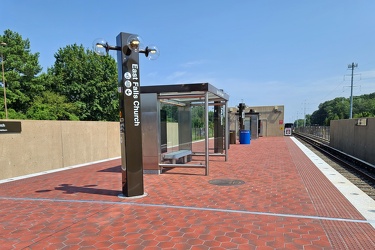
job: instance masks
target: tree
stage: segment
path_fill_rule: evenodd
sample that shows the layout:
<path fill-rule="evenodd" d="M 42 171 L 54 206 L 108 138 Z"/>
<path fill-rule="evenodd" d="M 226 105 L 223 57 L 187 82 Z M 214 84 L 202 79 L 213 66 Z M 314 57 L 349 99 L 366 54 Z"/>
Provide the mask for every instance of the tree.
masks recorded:
<path fill-rule="evenodd" d="M 2 50 L 4 58 L 4 65 L 7 101 L 7 105 L 9 112 L 9 118 L 24 118 L 26 112 L 33 100 L 40 92 L 44 91 L 43 83 L 39 82 L 35 76 L 40 73 L 42 69 L 38 61 L 39 53 L 31 54 L 29 39 L 23 40 L 19 34 L 8 29 L 4 31 L 4 35 L 0 37 L 0 41 L 5 42 L 7 46 L 2 46 Z M 4 99 L 2 97 L 0 102 L 4 103 Z M 1 86 L 1 92 L 4 90 Z"/>
<path fill-rule="evenodd" d="M 204 126 L 204 107 L 202 106 L 195 106 L 191 108 L 192 115 L 192 127 L 195 128 L 203 128 Z"/>
<path fill-rule="evenodd" d="M 117 74 L 116 62 L 112 57 L 108 56 L 102 57 L 98 56 L 89 50 L 85 50 L 83 46 L 74 44 L 58 50 L 55 56 L 56 60 L 53 67 L 49 70 L 49 74 L 53 75 L 54 81 L 51 87 L 54 92 L 66 97 L 68 102 L 73 103 L 79 111 L 78 115 L 80 120 L 84 120 L 113 121 L 118 120 L 118 111 Z"/>
<path fill-rule="evenodd" d="M 204 111 L 204 107 L 202 106 L 194 106 L 192 107 L 191 108 L 191 113 L 192 127 L 195 128 L 204 128 L 204 115 L 205 117 Z M 175 105 L 163 105 L 161 109 L 166 111 L 167 115 L 167 121 L 170 122 L 178 122 L 178 107 Z M 214 113 L 213 111 L 209 111 L 209 128 L 213 129 Z"/>
<path fill-rule="evenodd" d="M 304 123 L 304 120 L 303 119 L 299 119 L 294 122 L 294 127 L 298 128 L 299 127 L 303 127 Z"/>
<path fill-rule="evenodd" d="M 319 105 L 318 110 L 314 111 L 310 118 L 311 124 L 316 125 L 321 125 L 329 126 L 331 120 L 345 119 L 349 119 L 349 115 L 350 103 L 349 98 L 339 97 L 332 100 L 327 101 Z M 353 97 L 353 118 L 368 117 L 375 117 L 375 93 L 371 93 L 373 94 L 369 94 L 358 96 Z"/>
<path fill-rule="evenodd" d="M 164 104 L 163 106 L 162 104 L 161 110 L 164 110 L 166 113 L 167 118 L 167 122 L 178 122 L 178 107 L 176 105 L 172 105 Z"/>
<path fill-rule="evenodd" d="M 67 103 L 66 97 L 50 91 L 44 91 L 41 96 L 36 97 L 32 105 L 28 110 L 26 116 L 30 118 L 37 120 L 79 120 L 78 116 L 75 114 L 79 113 L 78 109 L 75 105 L 71 103 Z"/>
<path fill-rule="evenodd" d="M 307 126 L 311 126 L 311 115 L 310 114 L 306 114 L 305 119 L 305 125 Z"/>

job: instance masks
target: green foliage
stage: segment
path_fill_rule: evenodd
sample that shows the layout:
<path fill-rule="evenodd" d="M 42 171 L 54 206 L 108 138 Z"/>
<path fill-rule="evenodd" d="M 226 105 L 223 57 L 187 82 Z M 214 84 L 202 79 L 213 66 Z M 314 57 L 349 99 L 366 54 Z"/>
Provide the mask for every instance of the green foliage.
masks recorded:
<path fill-rule="evenodd" d="M 332 100 L 320 104 L 318 110 L 314 111 L 310 118 L 311 125 L 329 126 L 331 120 L 345 119 L 349 119 L 350 103 L 349 98 L 339 97 Z M 373 94 L 369 94 L 353 97 L 353 118 L 368 117 L 375 117 L 375 93 L 371 93 Z"/>
<path fill-rule="evenodd" d="M 305 117 L 305 125 L 307 126 L 311 126 L 311 115 L 309 114 L 308 113 Z"/>
<path fill-rule="evenodd" d="M 192 109 L 191 110 L 192 128 L 204 128 L 204 107 L 202 106 L 194 106 L 190 108 Z M 163 105 L 161 109 L 166 111 L 167 115 L 167 122 L 178 122 L 178 106 L 174 105 Z M 209 111 L 209 129 L 213 129 L 214 112 L 213 111 Z"/>
<path fill-rule="evenodd" d="M 26 116 L 30 118 L 37 120 L 79 120 L 78 116 L 75 114 L 79 113 L 79 108 L 74 105 L 74 104 L 66 102 L 66 97 L 49 91 L 46 91 L 41 94 L 43 95 L 36 97 L 32 105 L 28 110 Z"/>
<path fill-rule="evenodd" d="M 41 68 L 38 62 L 39 53 L 31 54 L 30 47 L 30 43 L 28 39 L 24 40 L 22 38 L 18 33 L 6 30 L 3 36 L 0 36 L 0 41 L 5 42 L 7 46 L 1 46 L 4 61 L 5 81 L 7 89 L 7 106 L 10 111 L 13 109 L 16 113 L 25 114 L 33 99 L 39 92 L 44 90 L 43 84 L 37 80 L 35 76 L 41 72 Z"/>
<path fill-rule="evenodd" d="M 7 29 L 0 38 L 0 42 L 5 42 L 7 46 L 0 46 L 1 51 L 4 55 L 4 59 L 8 114 L 8 118 L 13 119 L 74 120 L 107 120 L 114 121 L 118 119 L 117 70 L 115 60 L 109 56 L 103 57 L 97 56 L 93 52 L 75 44 L 58 50 L 55 55 L 56 61 L 52 68 L 47 69 L 47 73 L 41 73 L 41 68 L 38 63 L 39 53 L 31 53 L 29 39 L 23 40 L 19 34 Z M 0 96 L 0 118 L 5 118 L 4 105 L 4 97 Z M 4 88 L 0 87 L 2 94 Z"/>
<path fill-rule="evenodd" d="M 161 108 L 161 109 L 166 111 L 167 121 L 168 122 L 178 122 L 178 107 L 174 105 L 163 105 Z"/>
<path fill-rule="evenodd" d="M 117 82 L 117 70 L 115 60 L 108 56 L 102 57 L 98 56 L 89 50 L 85 50 L 82 45 L 79 46 L 75 44 L 59 50 L 55 55 L 56 61 L 54 65 L 48 72 L 53 75 L 55 81 L 51 87 L 57 93 L 67 97 L 67 101 L 73 103 L 80 111 L 78 115 L 80 120 L 102 120 L 113 121 L 118 119 L 118 105 Z"/>
<path fill-rule="evenodd" d="M 192 127 L 195 128 L 203 128 L 204 126 L 204 107 L 202 106 L 195 106 L 191 108 L 192 122 Z M 210 129 L 213 129 L 214 116 L 214 112 L 212 111 L 210 111 L 208 112 L 209 124 L 208 124 Z"/>
<path fill-rule="evenodd" d="M 8 109 L 8 119 L 27 119 L 26 115 L 19 112 L 17 112 L 13 109 Z M 0 115 L 0 119 L 5 119 L 6 117 L 4 109 L 4 105 L 2 105 L 1 108 Z M 3 98 L 1 101 L 3 102 Z"/>
<path fill-rule="evenodd" d="M 294 122 L 294 127 L 298 128 L 299 127 L 303 127 L 304 123 L 304 120 L 303 119 L 299 119 Z"/>
<path fill-rule="evenodd" d="M 203 128 L 204 126 L 204 107 L 202 106 L 196 106 L 191 108 L 193 109 L 191 110 L 192 114 L 192 127 L 195 128 Z"/>

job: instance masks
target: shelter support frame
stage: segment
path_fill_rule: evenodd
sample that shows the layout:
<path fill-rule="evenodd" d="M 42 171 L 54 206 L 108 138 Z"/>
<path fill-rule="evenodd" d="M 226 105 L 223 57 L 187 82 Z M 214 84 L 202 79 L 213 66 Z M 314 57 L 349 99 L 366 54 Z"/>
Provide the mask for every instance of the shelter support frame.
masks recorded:
<path fill-rule="evenodd" d="M 205 168 L 205 175 L 209 175 L 209 160 L 210 156 L 224 156 L 226 162 L 228 159 L 229 133 L 228 116 L 228 103 L 229 97 L 227 94 L 208 83 L 196 83 L 192 84 L 170 85 L 148 86 L 141 86 L 142 112 L 142 117 L 143 123 L 142 132 L 144 173 L 161 173 L 162 169 L 179 167 L 186 168 Z M 191 138 L 191 119 L 189 114 L 191 105 L 204 105 L 204 148 L 204 152 L 193 152 L 191 157 L 198 156 L 204 156 L 204 164 L 195 164 L 187 163 L 181 164 L 177 163 L 173 164 L 168 164 L 162 161 L 163 155 L 165 145 L 161 145 L 161 137 L 164 127 L 161 120 L 160 102 L 163 101 L 178 105 L 180 104 L 185 107 L 184 123 L 181 127 L 180 133 L 190 134 L 190 141 L 182 136 L 181 148 L 191 150 L 192 139 Z M 220 122 L 224 121 L 223 135 L 221 139 L 221 148 L 218 152 L 210 153 L 209 144 L 209 105 L 224 107 L 225 119 L 220 115 L 216 122 Z"/>

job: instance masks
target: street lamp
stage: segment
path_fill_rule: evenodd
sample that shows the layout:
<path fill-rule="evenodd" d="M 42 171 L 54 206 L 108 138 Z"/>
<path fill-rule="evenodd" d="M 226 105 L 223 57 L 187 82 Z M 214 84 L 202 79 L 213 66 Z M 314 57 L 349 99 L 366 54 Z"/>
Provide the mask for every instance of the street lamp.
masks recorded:
<path fill-rule="evenodd" d="M 142 45 L 143 47 L 142 39 L 138 36 L 134 35 L 130 35 L 127 40 L 126 47 L 128 48 L 117 46 L 112 46 L 108 44 L 108 42 L 103 39 L 99 38 L 93 41 L 93 49 L 95 53 L 101 56 L 107 55 L 110 49 L 111 50 L 122 51 L 128 56 L 130 55 L 132 51 L 136 53 L 141 53 L 145 54 L 146 57 L 151 60 L 155 60 L 159 57 L 160 53 L 160 50 L 154 45 L 152 45 L 146 46 L 143 50 Z"/>
<path fill-rule="evenodd" d="M 104 55 L 108 54 L 109 50 L 117 50 L 118 77 L 119 81 L 118 83 L 120 114 L 120 132 L 121 154 L 122 184 L 122 195 L 119 197 L 129 197 L 144 196 L 143 173 L 142 135 L 141 124 L 142 126 L 141 113 L 140 80 L 139 53 L 142 53 L 151 60 L 157 59 L 160 53 L 156 46 L 148 46 L 143 48 L 142 40 L 138 35 L 121 32 L 116 38 L 116 46 L 109 45 L 108 42 L 102 39 L 96 39 L 93 43 L 93 51 L 99 55 Z"/>
<path fill-rule="evenodd" d="M 6 88 L 5 84 L 4 69 L 4 64 L 3 49 L 1 50 L 2 66 L 2 79 L 4 95 L 4 100 L 5 114 L 5 118 L 8 119 L 7 105 L 6 96 Z M 0 45 L 3 47 L 8 45 L 4 42 L 1 42 Z"/>

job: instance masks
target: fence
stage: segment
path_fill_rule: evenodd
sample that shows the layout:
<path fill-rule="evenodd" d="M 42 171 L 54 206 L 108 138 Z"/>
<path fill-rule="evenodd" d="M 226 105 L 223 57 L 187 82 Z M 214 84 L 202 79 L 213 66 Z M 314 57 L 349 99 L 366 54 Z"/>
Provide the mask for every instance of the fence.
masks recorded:
<path fill-rule="evenodd" d="M 330 141 L 330 127 L 328 126 L 307 126 L 303 127 L 299 127 L 294 129 L 295 132 L 307 134 L 316 136 L 317 137 L 323 139 L 327 141 Z"/>
<path fill-rule="evenodd" d="M 205 138 L 205 128 L 192 128 L 192 139 L 193 141 L 200 140 Z M 208 136 L 211 137 L 215 136 L 214 135 L 214 132 L 212 128 L 209 128 L 209 132 Z"/>

